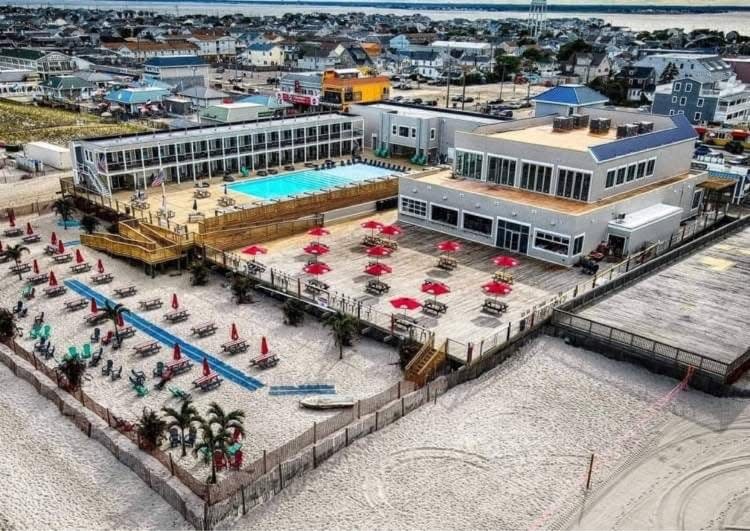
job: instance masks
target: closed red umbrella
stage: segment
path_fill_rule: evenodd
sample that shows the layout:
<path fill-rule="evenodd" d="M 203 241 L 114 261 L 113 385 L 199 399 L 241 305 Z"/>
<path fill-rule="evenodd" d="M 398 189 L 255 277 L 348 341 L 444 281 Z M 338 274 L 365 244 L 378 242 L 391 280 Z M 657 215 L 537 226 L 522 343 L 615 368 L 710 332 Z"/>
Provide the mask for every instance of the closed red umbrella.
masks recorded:
<path fill-rule="evenodd" d="M 124 325 L 124 318 L 122 313 L 118 313 L 117 316 L 117 324 L 119 327 L 123 327 Z"/>
<path fill-rule="evenodd" d="M 494 295 L 496 297 L 499 295 L 505 295 L 509 294 L 512 290 L 511 286 L 505 283 L 496 281 L 492 281 L 482 285 L 482 289 L 488 294 Z"/>
<path fill-rule="evenodd" d="M 389 237 L 396 236 L 400 235 L 403 231 L 401 228 L 395 225 L 388 225 L 380 229 L 380 233 Z"/>
<path fill-rule="evenodd" d="M 28 235 L 32 235 L 34 234 L 33 227 L 32 227 L 30 222 L 27 222 L 26 230 L 26 234 Z"/>
<path fill-rule="evenodd" d="M 372 235 L 374 236 L 374 231 L 382 229 L 384 226 L 384 224 L 376 220 L 369 220 L 362 223 L 361 222 L 361 226 L 363 229 L 367 229 L 372 231 Z"/>
<path fill-rule="evenodd" d="M 57 237 L 55 232 L 53 231 L 51 235 L 50 241 L 51 245 L 56 245 L 57 243 Z"/>
<path fill-rule="evenodd" d="M 265 336 L 262 337 L 261 346 L 261 354 L 265 356 L 269 353 L 269 350 L 266 338 Z"/>
<path fill-rule="evenodd" d="M 181 349 L 179 343 L 175 343 L 174 345 L 173 352 L 173 360 L 177 361 L 181 359 Z"/>
<path fill-rule="evenodd" d="M 39 268 L 38 263 L 36 259 L 34 259 L 33 262 L 32 266 L 34 274 L 39 274 Z"/>
<path fill-rule="evenodd" d="M 230 336 L 231 340 L 235 341 L 235 340 L 239 339 L 239 336 L 236 324 L 232 323 L 231 327 Z"/>
<path fill-rule="evenodd" d="M 75 254 L 75 259 L 77 264 L 83 263 L 85 260 L 79 248 L 77 248 Z"/>
<path fill-rule="evenodd" d="M 174 310 L 177 310 L 179 307 L 179 302 L 176 293 L 173 293 L 172 297 L 171 306 Z"/>
<path fill-rule="evenodd" d="M 98 307 L 95 299 L 93 297 L 91 300 L 91 313 L 94 314 L 98 313 Z"/>
<path fill-rule="evenodd" d="M 407 297 L 400 297 L 389 300 L 390 304 L 395 308 L 401 310 L 414 310 L 421 307 L 422 305 L 419 301 L 413 298 Z"/>
<path fill-rule="evenodd" d="M 253 256 L 253 261 L 255 258 L 258 254 L 267 254 L 267 248 L 259 245 L 250 245 L 242 250 L 242 254 L 247 254 Z"/>
<path fill-rule="evenodd" d="M 304 252 L 311 255 L 318 256 L 328 253 L 331 250 L 326 246 L 317 242 L 313 242 L 303 248 Z"/>
<path fill-rule="evenodd" d="M 98 259 L 97 264 L 97 272 L 101 274 L 104 273 L 105 269 L 103 263 L 101 259 Z"/>
<path fill-rule="evenodd" d="M 364 272 L 367 274 L 378 277 L 384 275 L 382 274 L 387 274 L 392 273 L 392 268 L 384 263 L 375 263 L 365 268 Z"/>
<path fill-rule="evenodd" d="M 54 287 L 58 285 L 58 283 L 55 275 L 53 271 L 50 271 L 49 276 L 49 285 L 50 287 Z"/>
<path fill-rule="evenodd" d="M 314 262 L 305 266 L 303 269 L 308 274 L 317 276 L 330 272 L 331 270 L 330 266 L 322 262 Z"/>
<path fill-rule="evenodd" d="M 494 258 L 493 257 L 493 261 L 498 267 L 509 268 L 518 266 L 521 263 L 516 258 L 509 256 L 505 255 L 501 255 Z"/>
<path fill-rule="evenodd" d="M 451 253 L 456 252 L 461 249 L 461 244 L 455 241 L 447 240 L 448 241 L 443 241 L 437 244 L 437 248 L 442 252 Z"/>
<path fill-rule="evenodd" d="M 4 251 L 3 250 L 3 246 L 1 241 L 0 243 L 0 252 Z"/>
<path fill-rule="evenodd" d="M 207 358 L 204 357 L 202 364 L 202 371 L 204 376 L 206 376 L 210 375 L 211 371 Z"/>
<path fill-rule="evenodd" d="M 65 251 L 65 249 L 63 241 L 61 239 L 59 240 L 58 241 L 58 253 L 63 254 Z"/>
<path fill-rule="evenodd" d="M 436 298 L 437 296 L 445 294 L 450 293 L 450 288 L 446 285 L 440 282 L 432 281 L 425 281 L 421 287 L 421 291 L 432 295 Z"/>
<path fill-rule="evenodd" d="M 368 256 L 379 257 L 387 257 L 391 255 L 393 251 L 388 247 L 378 245 L 378 246 L 367 247 L 366 253 Z"/>
<path fill-rule="evenodd" d="M 10 227 L 15 227 L 15 214 L 13 210 L 14 209 L 8 209 L 7 214 L 8 212 L 8 218 Z"/>

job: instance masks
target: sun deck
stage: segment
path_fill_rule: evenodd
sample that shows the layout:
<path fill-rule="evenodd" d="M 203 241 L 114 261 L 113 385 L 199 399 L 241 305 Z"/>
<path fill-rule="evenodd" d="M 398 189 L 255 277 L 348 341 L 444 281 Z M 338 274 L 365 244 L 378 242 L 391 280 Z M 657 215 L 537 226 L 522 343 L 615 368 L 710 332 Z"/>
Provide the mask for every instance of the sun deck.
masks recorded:
<path fill-rule="evenodd" d="M 560 132 L 553 131 L 551 123 L 522 129 L 499 132 L 488 136 L 494 138 L 550 147 L 580 151 L 587 151 L 589 148 L 617 140 L 615 129 L 610 129 L 606 134 L 591 134 L 588 128 L 583 128 Z"/>

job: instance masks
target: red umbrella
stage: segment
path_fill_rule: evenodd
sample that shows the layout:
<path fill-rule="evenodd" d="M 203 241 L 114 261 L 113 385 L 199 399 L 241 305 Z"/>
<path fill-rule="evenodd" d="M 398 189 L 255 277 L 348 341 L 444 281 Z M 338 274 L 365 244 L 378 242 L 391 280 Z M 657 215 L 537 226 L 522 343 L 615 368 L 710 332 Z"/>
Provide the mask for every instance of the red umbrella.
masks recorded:
<path fill-rule="evenodd" d="M 38 263 L 36 259 L 34 259 L 33 262 L 33 270 L 34 274 L 39 274 L 39 268 Z"/>
<path fill-rule="evenodd" d="M 119 327 L 123 327 L 124 325 L 124 319 L 122 313 L 118 313 L 117 316 L 117 324 Z"/>
<path fill-rule="evenodd" d="M 57 244 L 57 237 L 55 232 L 53 231 L 51 235 L 50 241 L 51 245 L 53 245 Z"/>
<path fill-rule="evenodd" d="M 306 233 L 309 235 L 318 237 L 323 236 L 329 235 L 330 231 L 321 226 L 317 226 L 312 228 Z"/>
<path fill-rule="evenodd" d="M 27 235 L 33 235 L 34 232 L 30 222 L 27 222 L 26 231 Z"/>
<path fill-rule="evenodd" d="M 326 264 L 322 262 L 314 262 L 305 266 L 303 269 L 305 272 L 311 275 L 321 275 L 330 272 L 331 268 Z"/>
<path fill-rule="evenodd" d="M 268 354 L 269 352 L 267 341 L 265 336 L 262 337 L 261 346 L 261 354 L 264 356 Z"/>
<path fill-rule="evenodd" d="M 239 336 L 237 328 L 235 323 L 232 323 L 231 328 L 230 336 L 231 340 L 235 341 L 235 340 L 239 339 Z"/>
<path fill-rule="evenodd" d="M 496 297 L 499 295 L 505 295 L 509 294 L 512 290 L 511 286 L 505 283 L 500 282 L 496 281 L 492 281 L 482 285 L 482 289 L 488 294 L 494 295 Z"/>
<path fill-rule="evenodd" d="M 370 275 L 378 277 L 384 275 L 382 274 L 387 274 L 392 273 L 392 268 L 384 263 L 375 263 L 365 268 L 364 272 Z"/>
<path fill-rule="evenodd" d="M 384 224 L 376 220 L 369 220 L 362 223 L 361 226 L 364 229 L 368 229 L 372 231 L 372 235 L 374 235 L 374 231 L 377 229 L 378 230 L 382 229 L 384 226 Z"/>
<path fill-rule="evenodd" d="M 98 309 L 96 301 L 93 297 L 91 300 L 91 313 L 94 314 L 98 313 Z"/>
<path fill-rule="evenodd" d="M 311 255 L 317 256 L 325 254 L 331 250 L 326 246 L 317 242 L 313 242 L 303 248 L 304 252 Z"/>
<path fill-rule="evenodd" d="M 85 260 L 79 248 L 77 248 L 75 254 L 76 263 L 79 264 L 84 262 Z"/>
<path fill-rule="evenodd" d="M 206 376 L 210 375 L 211 371 L 207 358 L 204 357 L 202 364 L 202 367 L 203 375 Z"/>
<path fill-rule="evenodd" d="M 242 253 L 245 254 L 252 255 L 254 261 L 256 256 L 259 254 L 267 254 L 267 248 L 259 245 L 250 245 L 242 250 Z"/>
<path fill-rule="evenodd" d="M 15 227 L 15 214 L 13 210 L 12 209 L 8 209 L 7 214 L 8 212 L 8 218 L 10 226 L 11 227 Z"/>
<path fill-rule="evenodd" d="M 174 345 L 173 352 L 173 360 L 177 361 L 181 359 L 181 349 L 179 343 L 175 343 Z"/>
<path fill-rule="evenodd" d="M 50 287 L 54 287 L 58 285 L 58 283 L 55 275 L 53 271 L 50 271 L 49 276 L 49 285 Z"/>
<path fill-rule="evenodd" d="M 97 264 L 97 270 L 100 274 L 104 273 L 104 267 L 103 263 L 101 259 L 98 259 Z"/>
<path fill-rule="evenodd" d="M 461 249 L 461 244 L 455 241 L 447 240 L 448 241 L 443 241 L 437 244 L 437 248 L 442 252 L 451 253 L 456 252 Z"/>
<path fill-rule="evenodd" d="M 437 296 L 445 294 L 450 293 L 450 288 L 446 285 L 440 282 L 432 281 L 425 281 L 421 287 L 421 291 L 432 295 L 436 298 Z"/>
<path fill-rule="evenodd" d="M 179 307 L 179 302 L 176 293 L 173 293 L 172 297 L 171 306 L 174 310 L 177 310 Z"/>
<path fill-rule="evenodd" d="M 516 258 L 509 256 L 505 255 L 501 255 L 494 258 L 493 261 L 498 267 L 509 268 L 518 266 L 521 263 Z"/>
<path fill-rule="evenodd" d="M 393 251 L 389 247 L 379 246 L 375 246 L 369 247 L 366 251 L 367 256 L 381 257 L 387 257 L 391 255 Z"/>
<path fill-rule="evenodd" d="M 65 251 L 65 249 L 63 241 L 61 240 L 62 239 L 58 240 L 58 252 L 59 254 L 63 254 Z"/>
<path fill-rule="evenodd" d="M 413 298 L 407 297 L 400 297 L 389 300 L 390 304 L 395 308 L 401 310 L 414 310 L 421 307 L 422 305 L 419 301 Z"/>
<path fill-rule="evenodd" d="M 401 228 L 395 225 L 388 225 L 380 229 L 380 233 L 389 236 L 389 240 L 391 236 L 396 236 L 400 235 L 403 231 Z"/>

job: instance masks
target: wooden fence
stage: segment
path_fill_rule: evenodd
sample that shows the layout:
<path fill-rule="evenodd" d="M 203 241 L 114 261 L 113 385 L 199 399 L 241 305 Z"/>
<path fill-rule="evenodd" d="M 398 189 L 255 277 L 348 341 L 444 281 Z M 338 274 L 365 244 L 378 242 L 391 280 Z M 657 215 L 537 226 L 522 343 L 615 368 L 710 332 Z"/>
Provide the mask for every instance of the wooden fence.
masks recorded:
<path fill-rule="evenodd" d="M 228 228 L 198 235 L 198 243 L 220 250 L 234 249 L 254 243 L 260 243 L 305 232 L 314 226 L 323 225 L 323 218 L 322 214 L 318 214 L 287 221 L 251 225 Z"/>

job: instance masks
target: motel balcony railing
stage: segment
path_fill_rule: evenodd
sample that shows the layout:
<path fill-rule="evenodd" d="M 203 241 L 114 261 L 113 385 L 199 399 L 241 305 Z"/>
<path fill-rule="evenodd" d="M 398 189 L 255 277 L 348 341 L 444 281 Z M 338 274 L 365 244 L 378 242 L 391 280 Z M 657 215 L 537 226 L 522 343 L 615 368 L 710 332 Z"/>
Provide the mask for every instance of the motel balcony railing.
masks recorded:
<path fill-rule="evenodd" d="M 223 156 L 223 149 L 212 149 L 210 152 L 210 156 L 213 157 L 219 157 Z"/>

